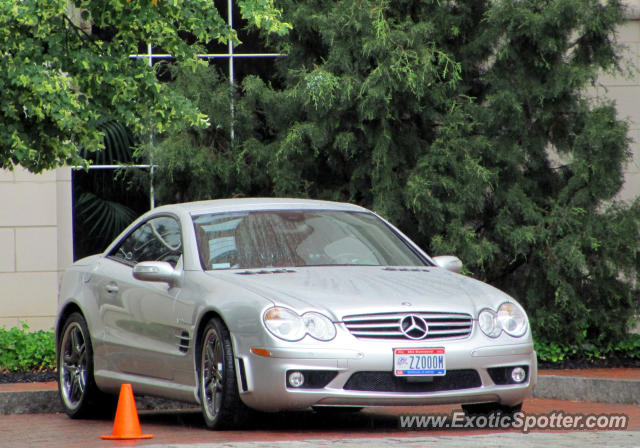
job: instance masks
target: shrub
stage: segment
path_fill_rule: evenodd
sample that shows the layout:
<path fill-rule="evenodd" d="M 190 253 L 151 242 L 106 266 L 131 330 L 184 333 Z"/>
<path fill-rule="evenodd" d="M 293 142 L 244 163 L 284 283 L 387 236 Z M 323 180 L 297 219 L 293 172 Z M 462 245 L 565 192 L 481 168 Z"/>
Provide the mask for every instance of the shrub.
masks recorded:
<path fill-rule="evenodd" d="M 534 343 L 539 362 L 552 363 L 562 363 L 563 361 L 579 359 L 589 361 L 613 359 L 640 360 L 640 334 L 629 334 L 614 344 L 604 345 L 597 345 L 590 342 L 585 342 L 581 344 L 562 344 L 555 341 L 542 338 L 535 338 Z"/>
<path fill-rule="evenodd" d="M 19 327 L 14 327 L 8 330 L 4 328 L 0 329 L 0 371 L 32 371 L 51 370 L 55 369 L 55 336 L 53 331 L 40 330 L 35 332 L 30 332 L 27 324 L 23 322 Z"/>

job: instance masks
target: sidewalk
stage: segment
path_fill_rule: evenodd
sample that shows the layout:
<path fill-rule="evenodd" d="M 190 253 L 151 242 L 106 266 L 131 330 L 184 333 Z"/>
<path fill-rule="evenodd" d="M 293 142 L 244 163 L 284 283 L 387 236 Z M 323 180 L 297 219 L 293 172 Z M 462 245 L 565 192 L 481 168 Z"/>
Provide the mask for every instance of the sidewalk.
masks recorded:
<path fill-rule="evenodd" d="M 615 369 L 555 370 L 540 370 L 533 397 L 565 400 L 610 403 L 640 404 L 640 368 L 619 368 Z M 0 414 L 46 413 L 63 412 L 57 392 L 57 383 L 53 382 L 46 383 L 28 383 L 0 384 Z M 139 410 L 151 409 L 182 408 L 191 406 L 186 404 L 145 397 L 135 399 Z"/>

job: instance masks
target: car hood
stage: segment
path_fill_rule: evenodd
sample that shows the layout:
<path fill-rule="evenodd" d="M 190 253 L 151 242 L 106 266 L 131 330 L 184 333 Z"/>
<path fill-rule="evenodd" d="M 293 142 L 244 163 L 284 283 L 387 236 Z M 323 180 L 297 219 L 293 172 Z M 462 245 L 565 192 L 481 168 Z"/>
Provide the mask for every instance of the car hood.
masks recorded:
<path fill-rule="evenodd" d="M 486 306 L 495 308 L 510 297 L 497 289 L 476 280 L 435 267 L 416 268 L 353 266 L 335 267 L 312 267 L 285 269 L 274 268 L 225 271 L 209 271 L 208 274 L 232 283 L 258 294 L 280 306 L 290 307 L 300 313 L 312 310 L 321 311 L 339 320 L 347 315 L 390 312 L 461 312 L 476 316 L 478 311 Z"/>

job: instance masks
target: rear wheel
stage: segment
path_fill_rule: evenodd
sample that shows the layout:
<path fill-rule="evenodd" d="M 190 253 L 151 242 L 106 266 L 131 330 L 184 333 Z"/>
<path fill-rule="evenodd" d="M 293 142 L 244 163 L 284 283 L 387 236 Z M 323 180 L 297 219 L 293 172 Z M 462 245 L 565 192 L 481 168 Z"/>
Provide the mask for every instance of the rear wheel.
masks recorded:
<path fill-rule="evenodd" d="M 80 313 L 75 312 L 66 318 L 62 331 L 58 351 L 58 361 L 57 365 L 59 377 L 58 386 L 60 398 L 67 413 L 71 418 L 84 418 L 102 414 L 106 406 L 112 406 L 113 401 L 112 397 L 103 395 L 96 386 L 93 374 L 93 352 L 88 328 L 85 320 Z"/>
<path fill-rule="evenodd" d="M 241 426 L 247 421 L 249 410 L 240 399 L 237 384 L 233 350 L 228 330 L 219 319 L 215 318 L 209 321 L 204 329 L 200 346 L 199 385 L 199 393 L 202 406 L 203 416 L 208 429 L 223 429 Z"/>

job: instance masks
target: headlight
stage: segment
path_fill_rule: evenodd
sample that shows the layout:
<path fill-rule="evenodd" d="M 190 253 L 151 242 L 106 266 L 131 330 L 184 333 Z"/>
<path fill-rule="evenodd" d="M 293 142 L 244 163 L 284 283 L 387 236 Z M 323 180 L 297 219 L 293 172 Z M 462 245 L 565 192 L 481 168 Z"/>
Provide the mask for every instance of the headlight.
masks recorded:
<path fill-rule="evenodd" d="M 501 329 L 498 324 L 495 312 L 489 309 L 485 309 L 480 312 L 478 318 L 478 322 L 481 329 L 487 336 L 494 338 L 498 337 L 501 333 Z"/>
<path fill-rule="evenodd" d="M 265 325 L 270 332 L 279 338 L 290 341 L 296 341 L 301 339 L 305 336 L 306 332 L 304 324 L 301 318 L 294 312 L 285 308 L 271 308 L 265 313 L 263 318 Z"/>
<path fill-rule="evenodd" d="M 497 319 L 502 329 L 511 336 L 518 337 L 522 336 L 526 332 L 527 326 L 527 319 L 523 310 L 515 304 L 510 302 L 505 302 L 498 308 Z"/>
<path fill-rule="evenodd" d="M 511 302 L 506 302 L 500 305 L 496 313 L 490 309 L 485 309 L 480 312 L 478 318 L 478 323 L 482 331 L 489 337 L 496 338 L 504 331 L 508 334 L 514 337 L 519 337 L 525 334 L 527 327 L 527 319 L 523 310 L 518 306 Z"/>
<path fill-rule="evenodd" d="M 331 320 L 322 314 L 314 312 L 310 312 L 306 313 L 301 316 L 289 309 L 280 307 L 276 307 L 268 310 L 263 316 L 263 320 L 267 329 L 274 335 L 279 338 L 289 341 L 297 341 L 304 338 L 307 333 L 314 338 L 319 340 L 326 341 L 333 339 L 336 334 L 336 330 L 335 326 Z"/>
<path fill-rule="evenodd" d="M 333 339 L 336 334 L 336 330 L 335 326 L 331 320 L 325 316 L 321 314 L 313 312 L 309 312 L 302 316 L 307 334 L 308 334 L 314 338 L 325 341 Z"/>

